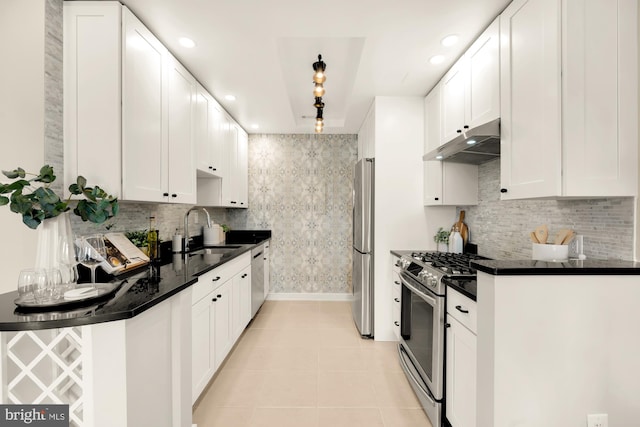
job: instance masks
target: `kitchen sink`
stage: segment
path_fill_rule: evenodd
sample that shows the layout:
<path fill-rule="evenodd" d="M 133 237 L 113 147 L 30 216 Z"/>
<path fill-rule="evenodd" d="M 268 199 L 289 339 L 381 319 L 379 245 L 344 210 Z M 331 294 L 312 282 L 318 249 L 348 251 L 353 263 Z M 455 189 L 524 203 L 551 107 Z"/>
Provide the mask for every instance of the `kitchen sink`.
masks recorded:
<path fill-rule="evenodd" d="M 188 253 L 188 256 L 191 257 L 198 255 L 222 254 L 228 253 L 240 248 L 241 246 L 226 245 L 224 246 L 210 246 L 192 251 Z"/>

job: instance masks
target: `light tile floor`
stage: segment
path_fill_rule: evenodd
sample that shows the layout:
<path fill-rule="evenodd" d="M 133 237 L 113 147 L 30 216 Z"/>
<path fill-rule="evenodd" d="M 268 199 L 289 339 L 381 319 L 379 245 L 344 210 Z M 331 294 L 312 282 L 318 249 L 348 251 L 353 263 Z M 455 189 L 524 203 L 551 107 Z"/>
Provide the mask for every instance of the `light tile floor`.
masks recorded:
<path fill-rule="evenodd" d="M 360 339 L 353 322 L 349 302 L 267 301 L 245 332 L 219 372 L 194 409 L 193 422 L 202 427 L 432 427 L 400 367 L 395 343 Z"/>

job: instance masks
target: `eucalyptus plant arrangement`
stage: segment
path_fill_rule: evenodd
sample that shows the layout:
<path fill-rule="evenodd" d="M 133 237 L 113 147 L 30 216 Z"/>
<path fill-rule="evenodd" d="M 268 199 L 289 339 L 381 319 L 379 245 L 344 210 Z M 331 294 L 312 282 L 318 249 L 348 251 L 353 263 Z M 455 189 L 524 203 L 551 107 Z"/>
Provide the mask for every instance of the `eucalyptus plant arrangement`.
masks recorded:
<path fill-rule="evenodd" d="M 83 220 L 99 224 L 117 215 L 119 208 L 117 197 L 112 196 L 98 186 L 88 187 L 86 179 L 78 175 L 76 182 L 69 186 L 70 197 L 63 201 L 50 187 L 56 178 L 53 168 L 49 165 L 44 165 L 37 174 L 29 173 L 19 167 L 11 171 L 2 171 L 2 174 L 13 181 L 9 183 L 0 183 L 0 206 L 8 204 L 11 211 L 22 215 L 23 223 L 32 229 L 36 229 L 44 220 L 55 217 L 70 210 L 73 196 L 81 196 L 84 198 L 78 200 L 73 212 Z"/>
<path fill-rule="evenodd" d="M 449 240 L 449 232 L 440 227 L 434 236 L 434 242 L 437 244 L 441 243 L 448 244 Z"/>

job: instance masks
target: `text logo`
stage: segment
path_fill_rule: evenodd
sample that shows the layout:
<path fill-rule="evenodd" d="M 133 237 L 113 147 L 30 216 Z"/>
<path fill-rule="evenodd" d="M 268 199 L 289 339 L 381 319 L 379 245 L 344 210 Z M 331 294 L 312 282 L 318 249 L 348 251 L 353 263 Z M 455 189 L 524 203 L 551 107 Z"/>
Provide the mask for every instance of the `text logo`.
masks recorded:
<path fill-rule="evenodd" d="M 0 405 L 0 427 L 34 426 L 35 427 L 69 427 L 69 405 L 65 404 L 59 405 L 55 404 L 49 405 Z"/>

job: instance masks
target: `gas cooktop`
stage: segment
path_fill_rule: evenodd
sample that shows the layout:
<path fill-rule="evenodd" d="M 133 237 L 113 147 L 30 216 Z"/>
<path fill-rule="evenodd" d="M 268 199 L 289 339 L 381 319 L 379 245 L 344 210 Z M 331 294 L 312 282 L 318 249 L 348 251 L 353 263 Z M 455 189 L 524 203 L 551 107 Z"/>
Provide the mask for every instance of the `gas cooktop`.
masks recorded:
<path fill-rule="evenodd" d="M 448 277 L 463 276 L 476 276 L 476 270 L 470 267 L 470 261 L 478 259 L 488 259 L 475 254 L 460 254 L 445 252 L 433 252 L 411 252 L 411 258 L 414 262 L 417 261 L 438 270 Z"/>

